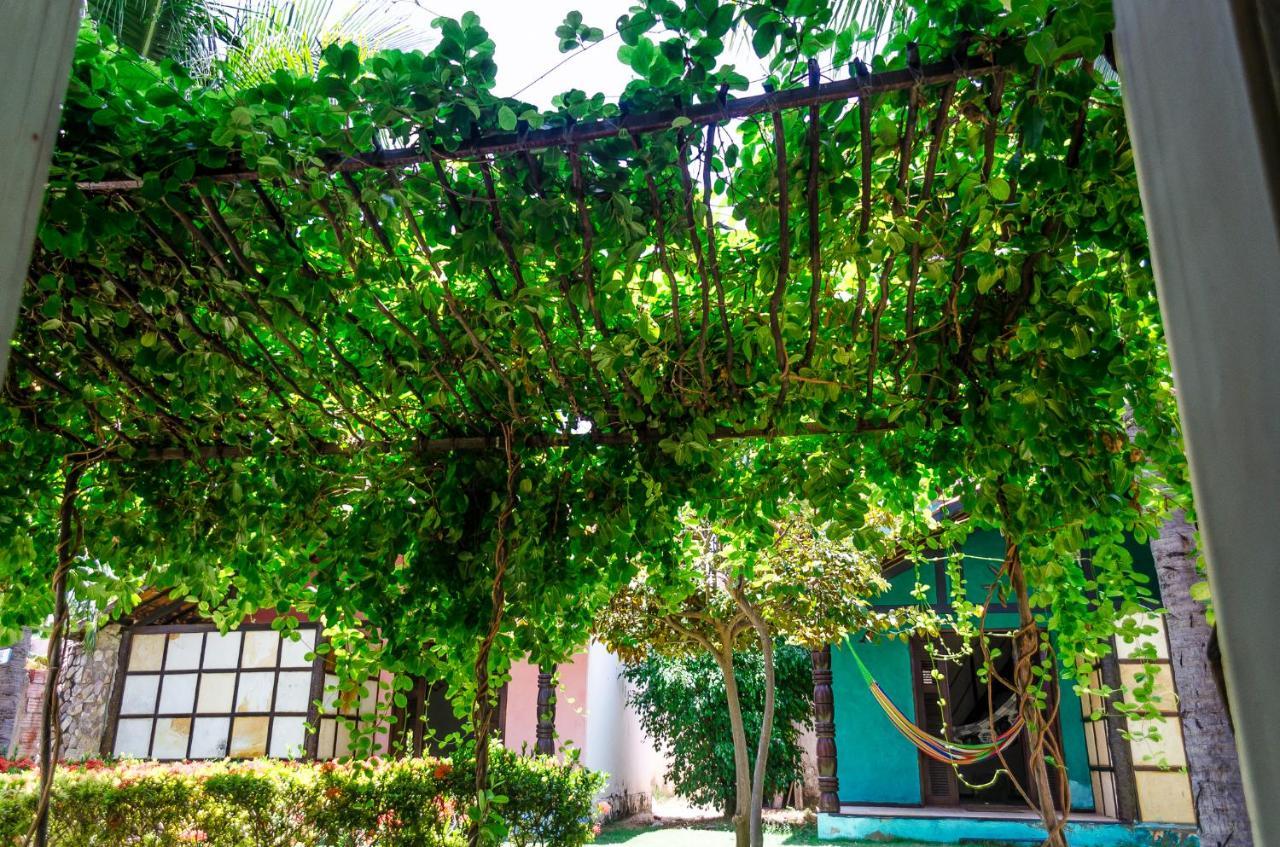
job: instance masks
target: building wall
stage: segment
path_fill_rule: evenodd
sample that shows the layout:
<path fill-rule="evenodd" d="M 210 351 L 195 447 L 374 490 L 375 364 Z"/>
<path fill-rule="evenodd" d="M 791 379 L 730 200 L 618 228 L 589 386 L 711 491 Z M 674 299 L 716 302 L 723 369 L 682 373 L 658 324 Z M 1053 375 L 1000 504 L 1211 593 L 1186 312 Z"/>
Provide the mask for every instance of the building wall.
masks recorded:
<path fill-rule="evenodd" d="M 33 758 L 37 757 L 40 740 L 42 706 L 45 688 L 46 669 L 42 667 L 25 669 L 26 679 L 20 699 L 19 712 L 15 724 L 15 735 L 12 745 L 15 758 L 29 757 Z"/>
<path fill-rule="evenodd" d="M 641 728 L 637 717 L 627 704 L 629 690 L 619 660 L 600 644 L 594 644 L 558 667 L 556 715 L 556 745 L 558 752 L 570 745 L 580 750 L 584 766 L 604 772 L 609 776 L 601 798 L 609 803 L 614 816 L 650 809 L 653 790 L 662 780 L 666 762 Z M 537 667 L 524 660 L 513 665 L 509 684 L 505 744 L 512 750 L 534 750 L 536 740 Z"/>
<path fill-rule="evenodd" d="M 586 727 L 582 761 L 585 766 L 609 774 L 603 797 L 612 807 L 612 815 L 632 814 L 649 809 L 654 790 L 661 781 L 666 762 L 641 727 L 637 714 L 627 706 L 629 687 L 622 675 L 622 663 L 602 645 L 593 642 L 587 653 L 587 670 Z"/>
<path fill-rule="evenodd" d="M 872 696 L 852 656 L 855 649 L 889 698 L 911 719 L 916 719 L 910 648 L 905 641 L 883 640 L 872 643 L 851 639 L 848 643 L 833 647 L 832 663 L 836 721 L 837 771 L 842 802 L 850 804 L 918 805 L 922 802 L 919 759 L 916 749 L 895 729 Z M 1071 791 L 1071 808 L 1087 812 L 1095 808 L 1080 700 L 1074 690 L 1074 681 L 1064 679 L 1060 689 L 1059 725 Z M 974 602 L 986 602 L 992 577 L 1004 556 L 1003 540 L 994 531 L 971 534 L 963 549 L 966 598 Z M 931 586 L 927 596 L 945 604 L 950 594 L 947 576 L 932 562 L 923 562 L 893 577 L 891 590 L 876 601 L 886 606 L 915 604 L 910 592 L 918 581 Z M 1019 620 L 1016 611 L 993 608 L 985 622 L 990 629 L 1016 629 Z"/>
<path fill-rule="evenodd" d="M 0 758 L 9 755 L 15 736 L 15 731 L 27 679 L 26 664 L 29 653 L 30 641 L 30 633 L 24 632 L 23 637 L 16 643 L 8 647 L 0 648 Z"/>
<path fill-rule="evenodd" d="M 588 655 L 585 650 L 557 668 L 555 729 L 557 750 L 563 749 L 566 744 L 582 748 L 586 740 L 586 716 Z M 522 659 L 513 664 L 507 690 L 505 746 L 511 750 L 533 752 L 536 746 L 538 667 Z"/>
<path fill-rule="evenodd" d="M 840 645 L 832 649 L 832 663 L 839 797 L 843 803 L 913 805 L 922 802 L 917 750 L 895 730 L 872 695 L 861 675 L 851 652 L 854 648 L 885 692 L 909 718 L 915 719 L 909 646 L 904 642 L 889 641 L 876 644 Z"/>

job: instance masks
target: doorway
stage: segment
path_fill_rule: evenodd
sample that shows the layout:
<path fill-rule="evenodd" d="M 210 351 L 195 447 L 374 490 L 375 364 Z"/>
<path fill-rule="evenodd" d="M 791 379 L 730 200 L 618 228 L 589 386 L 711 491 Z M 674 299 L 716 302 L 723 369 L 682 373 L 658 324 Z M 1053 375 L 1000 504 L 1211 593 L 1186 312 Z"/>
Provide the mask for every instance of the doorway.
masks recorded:
<path fill-rule="evenodd" d="M 980 649 L 966 650 L 961 637 L 949 632 L 928 641 L 916 637 L 910 642 L 916 706 L 917 725 L 931 734 L 962 743 L 986 743 L 1017 720 L 1017 699 L 1014 691 L 998 679 L 1012 680 L 1015 653 L 1010 632 L 988 633 L 999 654 L 992 660 L 996 675 L 989 684 L 982 673 L 983 659 Z M 1025 802 L 1016 785 L 1027 786 L 1029 750 L 1025 731 L 1004 752 L 1004 763 L 995 756 L 974 764 L 957 768 L 920 754 L 923 803 L 928 806 L 1005 807 L 1025 807 Z"/>

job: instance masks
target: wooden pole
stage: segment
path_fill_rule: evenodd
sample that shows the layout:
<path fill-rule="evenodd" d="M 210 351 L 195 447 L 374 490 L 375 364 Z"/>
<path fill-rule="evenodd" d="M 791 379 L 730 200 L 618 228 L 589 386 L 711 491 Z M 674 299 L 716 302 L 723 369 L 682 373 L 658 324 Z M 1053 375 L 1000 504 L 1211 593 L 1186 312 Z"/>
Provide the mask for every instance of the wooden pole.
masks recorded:
<path fill-rule="evenodd" d="M 1187 3 L 1176 0 L 1115 0 L 1115 40 L 1124 82 L 1124 101 L 1182 425 L 1255 844 L 1280 845 L 1280 674 L 1276 674 L 1276 635 L 1271 626 L 1280 592 L 1280 568 L 1276 567 L 1275 504 L 1280 501 L 1280 267 L 1280 69 L 1274 48 L 1280 33 L 1274 2 L 1247 0 Z"/>
<path fill-rule="evenodd" d="M 811 652 L 811 669 L 813 688 L 814 729 L 817 740 L 816 749 L 816 764 L 819 794 L 818 808 L 820 812 L 838 813 L 840 809 L 837 767 L 837 750 L 835 738 L 835 718 L 831 663 L 831 649 L 829 645 Z"/>
<path fill-rule="evenodd" d="M 540 665 L 538 677 L 536 742 L 536 752 L 541 755 L 551 756 L 555 754 L 555 734 L 556 700 L 555 687 L 556 665 Z"/>
<path fill-rule="evenodd" d="M 897 69 L 808 87 L 773 92 L 721 102 L 717 101 L 680 109 L 669 109 L 525 132 L 497 134 L 464 143 L 452 150 L 421 145 L 372 152 L 357 157 L 332 157 L 326 166 L 332 172 L 348 172 L 367 169 L 389 169 L 423 164 L 436 160 L 474 160 L 492 156 L 555 148 L 570 148 L 590 141 L 667 131 L 678 118 L 685 118 L 694 126 L 722 123 L 750 116 L 846 100 L 993 73 L 1002 67 L 982 57 L 967 56 L 948 59 L 918 68 Z M 216 182 L 235 182 L 260 179 L 258 172 L 235 165 L 223 169 L 198 170 L 191 183 L 207 179 Z M 124 178 L 76 183 L 79 189 L 88 193 L 125 192 L 141 188 L 141 179 Z"/>

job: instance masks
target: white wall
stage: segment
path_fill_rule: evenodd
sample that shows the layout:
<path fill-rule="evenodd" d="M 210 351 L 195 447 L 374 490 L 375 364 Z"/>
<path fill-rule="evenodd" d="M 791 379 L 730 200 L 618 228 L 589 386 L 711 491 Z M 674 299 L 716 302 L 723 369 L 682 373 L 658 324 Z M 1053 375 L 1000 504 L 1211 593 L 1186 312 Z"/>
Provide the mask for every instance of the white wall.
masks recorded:
<path fill-rule="evenodd" d="M 603 796 L 652 792 L 662 781 L 666 762 L 642 729 L 634 712 L 627 707 L 628 685 L 621 675 L 622 663 L 602 645 L 593 642 L 588 651 L 586 734 L 582 757 L 584 766 L 609 774 Z"/>

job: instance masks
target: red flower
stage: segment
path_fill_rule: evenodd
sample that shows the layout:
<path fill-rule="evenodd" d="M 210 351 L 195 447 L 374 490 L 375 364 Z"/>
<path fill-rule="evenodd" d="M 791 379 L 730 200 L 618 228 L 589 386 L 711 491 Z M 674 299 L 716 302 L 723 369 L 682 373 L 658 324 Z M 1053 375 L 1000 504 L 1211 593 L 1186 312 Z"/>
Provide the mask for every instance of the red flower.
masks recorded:
<path fill-rule="evenodd" d="M 438 780 L 446 777 L 452 772 L 452 767 L 450 763 L 446 762 L 440 762 L 433 771 L 434 778 Z"/>

